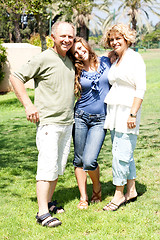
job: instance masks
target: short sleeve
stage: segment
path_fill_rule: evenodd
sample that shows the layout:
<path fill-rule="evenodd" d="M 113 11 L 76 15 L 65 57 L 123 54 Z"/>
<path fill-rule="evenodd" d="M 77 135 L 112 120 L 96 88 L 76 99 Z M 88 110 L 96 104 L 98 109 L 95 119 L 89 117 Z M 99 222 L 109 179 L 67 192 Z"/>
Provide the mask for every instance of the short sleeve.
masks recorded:
<path fill-rule="evenodd" d="M 41 67 L 41 55 L 38 55 L 34 57 L 25 64 L 21 66 L 21 67 L 18 71 L 14 72 L 14 76 L 20 79 L 21 81 L 25 83 L 26 82 L 33 78 L 36 78 L 36 76 L 40 75 Z"/>

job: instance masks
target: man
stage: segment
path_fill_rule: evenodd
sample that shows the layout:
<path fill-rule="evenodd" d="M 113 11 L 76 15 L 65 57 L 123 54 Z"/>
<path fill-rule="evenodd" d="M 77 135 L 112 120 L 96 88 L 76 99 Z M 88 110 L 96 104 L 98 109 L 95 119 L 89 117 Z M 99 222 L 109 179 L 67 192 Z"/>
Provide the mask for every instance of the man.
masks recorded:
<path fill-rule="evenodd" d="M 54 47 L 46 50 L 35 57 L 26 64 L 11 77 L 11 82 L 18 98 L 24 106 L 27 118 L 27 120 L 37 124 L 37 131 L 36 142 L 39 153 L 38 158 L 37 177 L 36 175 L 37 185 L 37 196 L 39 211 L 36 216 L 37 222 L 44 226 L 54 227 L 59 225 L 62 223 L 56 218 L 52 218 L 49 212 L 49 204 L 51 201 L 58 179 L 58 175 L 63 175 L 70 148 L 73 117 L 74 99 L 74 68 L 71 61 L 67 56 L 67 52 L 72 46 L 75 35 L 74 28 L 70 23 L 64 22 L 56 22 L 52 28 L 52 36 L 54 43 Z M 35 105 L 33 105 L 25 90 L 24 83 L 32 78 L 34 78 L 35 84 Z"/>

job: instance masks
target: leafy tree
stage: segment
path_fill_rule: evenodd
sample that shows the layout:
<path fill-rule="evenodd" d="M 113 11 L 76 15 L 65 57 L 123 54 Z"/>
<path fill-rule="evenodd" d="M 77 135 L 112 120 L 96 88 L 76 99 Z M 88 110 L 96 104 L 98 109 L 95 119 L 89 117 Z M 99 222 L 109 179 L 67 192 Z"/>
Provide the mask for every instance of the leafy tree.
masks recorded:
<path fill-rule="evenodd" d="M 160 39 L 158 42 L 159 37 L 156 36 L 159 35 L 160 35 L 160 30 L 157 30 L 157 33 L 153 34 L 151 34 L 153 36 L 150 36 L 150 34 L 148 34 L 147 35 L 142 41 L 143 46 L 147 48 L 151 48 L 153 49 L 160 48 Z"/>
<path fill-rule="evenodd" d="M 10 0 L 6 1 L 5 0 L 1 0 L 0 2 L 0 6 L 3 11 L 7 14 L 9 21 L 9 23 L 12 22 L 14 23 L 14 32 L 15 42 L 21 42 L 22 40 L 20 32 L 20 28 L 19 24 L 20 20 L 20 12 L 22 12 L 23 6 L 23 1 Z M 12 37 L 12 35 L 13 25 L 11 28 L 11 24 L 6 24 L 8 25 L 9 35 L 10 41 Z"/>
<path fill-rule="evenodd" d="M 29 35 L 33 32 L 39 32 L 42 45 L 42 50 L 46 49 L 46 35 L 48 28 L 48 21 L 51 23 L 55 22 L 59 18 L 63 20 L 71 21 L 77 28 L 77 34 L 87 39 L 89 35 L 89 23 L 92 16 L 92 10 L 94 6 L 100 8 L 101 4 L 97 4 L 92 0 L 33 0 L 32 1 L 26 0 L 0 0 L 0 5 L 3 6 L 3 9 L 7 9 L 7 14 L 9 15 L 9 19 L 14 22 L 14 32 L 13 29 L 13 24 L 9 31 L 9 36 L 10 42 L 12 38 L 16 42 L 22 42 L 22 38 L 27 39 Z M 21 25 L 20 19 L 24 12 L 29 15 L 32 14 L 36 20 L 36 27 L 33 28 L 33 20 L 30 26 L 28 21 L 28 27 L 24 28 Z M 108 9 L 107 5 L 105 5 L 105 8 Z M 106 4 L 108 1 L 106 0 Z M 103 8 L 104 11 L 104 5 Z"/>
<path fill-rule="evenodd" d="M 151 42 L 151 44 L 156 43 L 158 44 L 160 41 L 160 29 L 158 29 L 156 30 L 151 33 L 146 34 L 143 39 L 143 44 L 146 45 L 146 43 Z"/>
<path fill-rule="evenodd" d="M 19 42 L 23 41 L 24 42 L 28 41 L 30 37 L 30 34 L 36 31 L 36 21 L 35 21 L 33 16 L 29 15 L 26 15 L 28 20 L 27 19 L 28 23 L 26 27 L 22 21 L 22 17 L 25 15 L 21 13 L 19 18 L 17 22 L 19 21 L 18 26 L 18 35 L 16 30 L 15 32 L 15 27 L 14 23 L 15 14 L 8 8 L 6 9 L 0 2 L 0 23 L 1 21 L 0 28 L 0 38 L 3 39 L 4 42 Z M 17 36 L 19 36 L 21 37 L 17 39 Z"/>
<path fill-rule="evenodd" d="M 158 22 L 155 27 L 155 30 L 160 29 L 160 22 Z"/>
<path fill-rule="evenodd" d="M 1 21 L 0 28 L 0 38 L 4 41 L 10 42 L 9 41 L 9 30 L 8 25 L 9 21 L 9 17 L 6 10 L 0 6 L 0 23 Z"/>
<path fill-rule="evenodd" d="M 52 0 L 36 0 L 28 1 L 30 0 L 25 0 L 25 7 L 26 7 L 25 11 L 28 13 L 32 13 L 34 16 L 37 22 L 37 31 L 39 32 L 42 46 L 42 50 L 46 49 L 46 30 L 48 26 L 47 17 L 48 13 L 46 11 L 48 5 L 52 3 Z"/>
<path fill-rule="evenodd" d="M 47 14 L 46 9 L 48 5 L 52 3 L 52 0 L 31 0 L 33 1 L 25 0 L 10 0 L 4 1 L 6 0 L 1 0 L 0 2 L 0 6 L 2 6 L 7 12 L 8 13 L 11 20 L 14 24 L 15 40 L 15 42 L 22 42 L 21 32 L 22 32 L 20 29 L 20 20 L 21 16 L 25 10 L 26 15 L 27 14 L 31 14 L 31 13 L 35 16 L 37 23 L 37 27 L 38 31 L 40 34 L 42 45 L 42 49 L 45 48 L 45 40 L 46 30 L 48 26 Z M 24 33 L 22 34 L 26 34 L 30 33 L 29 29 L 26 29 Z"/>

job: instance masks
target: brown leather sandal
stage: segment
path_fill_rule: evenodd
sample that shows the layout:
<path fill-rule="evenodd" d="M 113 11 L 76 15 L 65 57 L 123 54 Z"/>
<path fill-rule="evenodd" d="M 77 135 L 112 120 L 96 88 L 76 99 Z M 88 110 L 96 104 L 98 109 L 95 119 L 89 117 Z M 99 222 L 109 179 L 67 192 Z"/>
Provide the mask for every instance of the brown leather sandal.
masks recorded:
<path fill-rule="evenodd" d="M 117 210 L 122 206 L 126 205 L 126 201 L 124 201 L 118 205 L 112 202 L 110 202 L 102 209 L 105 211 L 116 211 Z"/>
<path fill-rule="evenodd" d="M 83 209 L 87 209 L 88 207 L 88 201 L 86 200 L 80 200 L 80 201 L 77 206 L 77 208 L 82 210 Z"/>
<path fill-rule="evenodd" d="M 97 193 L 93 190 L 91 201 L 91 203 L 97 203 L 102 201 L 101 196 L 101 186 L 100 189 Z"/>

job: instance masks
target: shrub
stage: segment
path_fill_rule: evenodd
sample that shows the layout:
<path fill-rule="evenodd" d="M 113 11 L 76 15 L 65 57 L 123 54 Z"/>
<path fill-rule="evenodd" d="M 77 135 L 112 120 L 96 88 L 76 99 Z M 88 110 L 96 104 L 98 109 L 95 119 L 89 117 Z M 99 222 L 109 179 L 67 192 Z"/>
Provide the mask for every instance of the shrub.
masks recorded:
<path fill-rule="evenodd" d="M 32 35 L 29 41 L 29 43 L 33 45 L 42 47 L 41 44 L 40 36 L 39 33 L 35 33 L 37 34 Z M 53 41 L 51 37 L 47 36 L 46 37 L 46 42 L 47 48 L 52 47 L 53 47 L 54 42 Z"/>
<path fill-rule="evenodd" d="M 4 78 L 4 70 L 3 72 L 4 63 L 6 62 L 7 58 L 6 49 L 2 46 L 2 42 L 0 40 L 0 83 Z"/>
<path fill-rule="evenodd" d="M 29 43 L 35 46 L 40 46 L 41 48 L 41 41 L 39 33 L 34 33 L 36 34 L 32 35 L 29 41 Z"/>
<path fill-rule="evenodd" d="M 51 37 L 47 36 L 46 38 L 46 42 L 47 48 L 52 47 L 53 47 L 54 43 Z"/>

